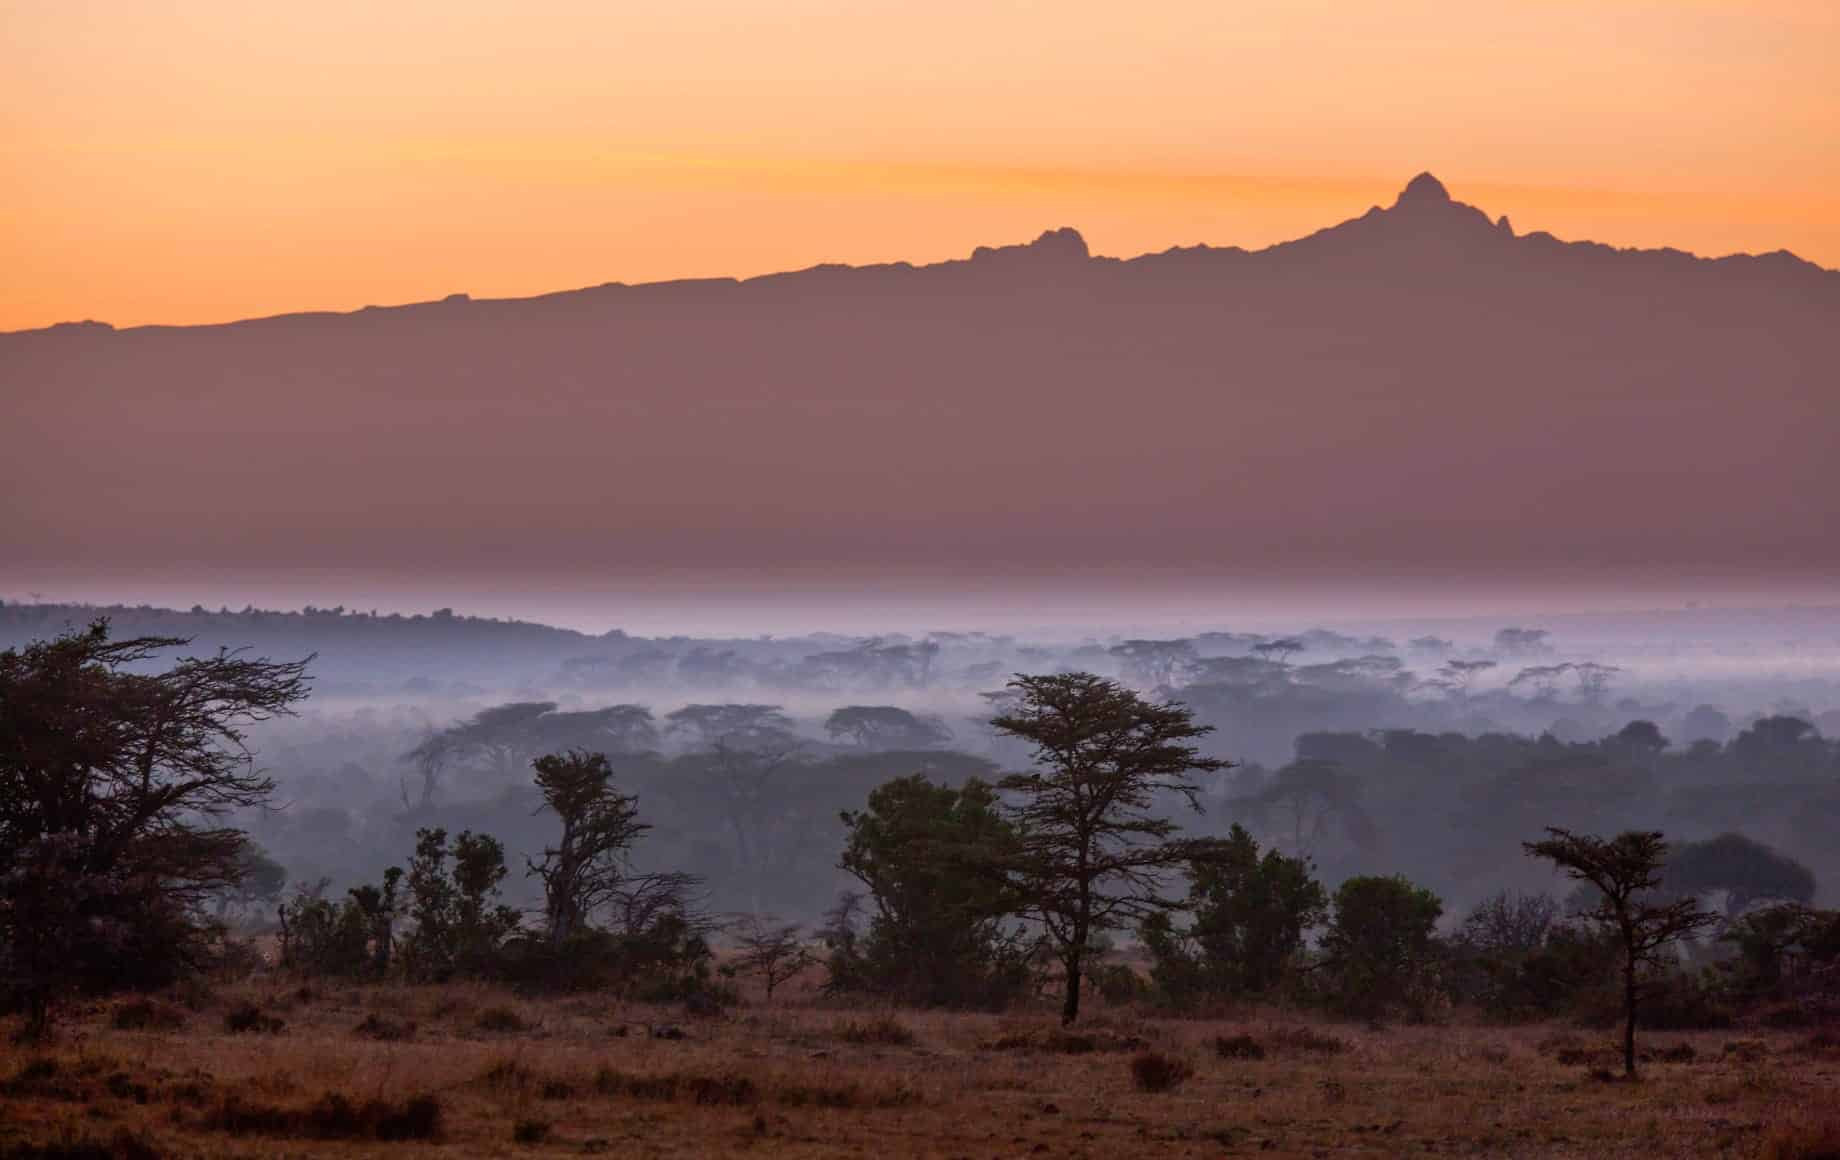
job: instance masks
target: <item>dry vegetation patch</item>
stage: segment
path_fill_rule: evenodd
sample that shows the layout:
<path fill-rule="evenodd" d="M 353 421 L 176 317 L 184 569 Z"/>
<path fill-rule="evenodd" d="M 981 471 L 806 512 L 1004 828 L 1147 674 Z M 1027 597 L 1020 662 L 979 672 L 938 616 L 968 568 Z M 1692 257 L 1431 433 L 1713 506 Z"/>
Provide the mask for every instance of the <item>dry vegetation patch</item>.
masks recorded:
<path fill-rule="evenodd" d="M 115 1027 L 117 1006 L 102 1005 L 46 1051 L 0 1062 L 0 1160 L 29 1155 L 124 1155 L 117 1134 L 167 1157 L 406 1153 L 436 1131 L 444 1157 L 587 1154 L 830 1157 L 854 1155 L 1317 1156 L 1471 1155 L 1816 1157 L 1833 1127 L 1810 1110 L 1835 1106 L 1840 1080 L 1831 1033 L 1772 1029 L 1645 1036 L 1642 1083 L 1592 1083 L 1571 1050 L 1595 1056 L 1612 1046 L 1603 1034 L 1548 1027 L 1397 1026 L 1378 1032 L 1275 1013 L 1234 1020 L 1101 1016 L 1064 1032 L 1050 1016 L 858 1011 L 788 1004 L 699 1023 L 689 1040 L 615 1035 L 618 1027 L 660 1027 L 676 1010 L 581 996 L 546 1004 L 471 984 L 463 987 L 340 989 L 284 1008 L 281 992 L 230 992 L 215 1003 L 220 1013 L 245 1004 L 289 1014 L 285 1035 L 228 1033 L 217 1016 L 156 1033 Z M 477 1032 L 479 1013 L 506 1008 L 542 1032 Z"/>

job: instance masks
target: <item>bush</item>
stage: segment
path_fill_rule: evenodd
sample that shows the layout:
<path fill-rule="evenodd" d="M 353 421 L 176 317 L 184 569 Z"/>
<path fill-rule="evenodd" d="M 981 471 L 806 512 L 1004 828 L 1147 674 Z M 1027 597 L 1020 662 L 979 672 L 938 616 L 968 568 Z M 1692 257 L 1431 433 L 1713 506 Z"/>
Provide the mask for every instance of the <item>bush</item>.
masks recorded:
<path fill-rule="evenodd" d="M 111 1025 L 118 1030 L 143 1030 L 170 1031 L 182 1028 L 187 1020 L 184 1013 L 174 1006 L 149 998 L 140 997 L 117 1006 L 111 1016 Z"/>
<path fill-rule="evenodd" d="M 1145 1051 L 1131 1059 L 1130 1068 L 1134 1083 L 1139 1090 L 1147 1092 L 1164 1092 L 1174 1090 L 1193 1075 L 1193 1068 L 1187 1061 L 1152 1051 Z"/>
<path fill-rule="evenodd" d="M 406 1041 L 414 1037 L 416 1029 L 415 1022 L 400 1022 L 382 1017 L 374 1013 L 369 1015 L 354 1028 L 354 1034 L 379 1041 L 390 1042 Z"/>
<path fill-rule="evenodd" d="M 254 1004 L 244 1003 L 227 1013 L 224 1020 L 225 1031 L 232 1034 L 256 1033 L 265 1034 L 278 1034 L 285 1029 L 285 1020 L 269 1015 Z"/>
<path fill-rule="evenodd" d="M 856 895 L 848 895 L 820 934 L 829 951 L 827 991 L 866 992 L 924 1005 L 999 1010 L 1028 991 L 1035 978 L 1030 943 L 1009 921 L 1018 907 L 1006 877 L 988 871 L 1013 853 L 1018 836 L 1001 814 L 995 789 L 974 777 L 955 789 L 915 775 L 888 781 L 870 793 L 866 810 L 843 813 L 848 838 L 838 865 L 862 882 L 876 901 L 876 913 L 863 932 L 856 927 Z"/>
<path fill-rule="evenodd" d="M 653 1075 L 628 1075 L 603 1067 L 595 1076 L 594 1084 L 596 1091 L 603 1095 L 621 1095 L 633 1098 L 666 1101 L 687 1097 L 695 1104 L 707 1106 L 749 1106 L 759 1101 L 759 1088 L 751 1078 L 738 1074 L 668 1073 Z"/>
<path fill-rule="evenodd" d="M 1250 1035 L 1244 1033 L 1228 1037 L 1217 1037 L 1214 1041 L 1214 1047 L 1217 1055 L 1223 1059 L 1256 1060 L 1264 1059 L 1266 1055 L 1265 1047 L 1256 1039 Z"/>
<path fill-rule="evenodd" d="M 1276 1029 L 1268 1033 L 1267 1038 L 1276 1048 L 1313 1054 L 1338 1054 L 1347 1050 L 1348 1045 L 1346 1041 L 1335 1036 L 1319 1032 L 1307 1026 L 1295 1026 Z"/>
<path fill-rule="evenodd" d="M 1346 880 L 1336 892 L 1330 924 L 1323 941 L 1332 1005 L 1348 1014 L 1376 1018 L 1397 1007 L 1422 1016 L 1432 996 L 1436 955 L 1435 928 L 1443 907 L 1436 895 L 1400 877 L 1359 876 Z"/>
<path fill-rule="evenodd" d="M 1237 823 L 1224 839 L 1199 844 L 1187 867 L 1189 890 L 1186 905 L 1194 919 L 1187 931 L 1176 928 L 1166 914 L 1153 915 L 1138 931 L 1152 958 L 1151 981 L 1163 1000 L 1183 1008 L 1203 997 L 1269 993 L 1289 976 L 1307 931 L 1321 922 L 1327 901 L 1307 859 L 1290 858 L 1272 849 L 1261 854 L 1257 841 Z"/>
<path fill-rule="evenodd" d="M 123 1128 L 106 1141 L 88 1138 L 36 1145 L 23 1143 L 0 1145 L 0 1160 L 163 1160 L 165 1154 L 145 1136 Z"/>
<path fill-rule="evenodd" d="M 243 1102 L 239 1097 L 228 1097 L 204 1120 L 207 1127 L 232 1135 L 325 1140 L 374 1139 L 385 1142 L 433 1139 L 438 1135 L 442 1110 L 439 1100 L 431 1095 L 417 1095 L 399 1103 L 375 1098 L 360 1105 L 341 1093 L 328 1093 L 315 1103 L 301 1109 Z"/>
<path fill-rule="evenodd" d="M 882 1016 L 874 1019 L 861 1021 L 851 1020 L 839 1024 L 835 1030 L 836 1037 L 842 1041 L 854 1044 L 870 1044 L 888 1046 L 911 1046 L 916 1040 L 914 1033 L 905 1024 L 890 1016 Z"/>
<path fill-rule="evenodd" d="M 1759 1156 L 1764 1160 L 1833 1160 L 1840 1155 L 1840 1120 L 1823 1118 L 1815 1121 L 1780 1126 L 1773 1129 L 1765 1139 Z"/>
<path fill-rule="evenodd" d="M 475 1026 L 478 1030 L 490 1033 L 513 1033 L 527 1031 L 530 1025 L 515 1011 L 506 1007 L 491 1007 L 480 1012 L 475 1019 Z"/>

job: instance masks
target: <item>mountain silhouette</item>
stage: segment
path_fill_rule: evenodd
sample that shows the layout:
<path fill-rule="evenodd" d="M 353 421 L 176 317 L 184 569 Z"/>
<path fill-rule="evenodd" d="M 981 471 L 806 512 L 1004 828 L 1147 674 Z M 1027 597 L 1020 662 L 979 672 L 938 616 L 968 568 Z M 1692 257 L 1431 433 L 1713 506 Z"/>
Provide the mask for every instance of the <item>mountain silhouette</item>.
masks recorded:
<path fill-rule="evenodd" d="M 600 575 L 698 574 L 744 581 L 781 570 L 963 574 L 1158 567 L 1199 575 L 1423 575 L 1610 580 L 1659 572 L 1818 577 L 1840 565 L 1840 473 L 1832 450 L 1840 423 L 1840 275 L 1784 253 L 1709 259 L 1516 233 L 1421 173 L 1387 207 L 1262 251 L 1190 245 L 1126 260 L 1092 255 L 1072 228 L 934 265 L 822 266 L 763 277 L 602 286 L 523 299 L 468 299 L 187 327 L 112 328 L 88 322 L 0 336 L 0 486 L 10 555 L 40 568 L 321 568 Z"/>

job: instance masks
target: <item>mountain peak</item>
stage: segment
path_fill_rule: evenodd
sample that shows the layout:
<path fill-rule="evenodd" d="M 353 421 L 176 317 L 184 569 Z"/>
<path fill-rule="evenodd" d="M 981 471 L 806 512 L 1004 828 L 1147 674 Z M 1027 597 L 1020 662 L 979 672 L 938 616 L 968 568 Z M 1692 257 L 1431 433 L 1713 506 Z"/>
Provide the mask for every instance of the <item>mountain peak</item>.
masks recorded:
<path fill-rule="evenodd" d="M 1075 228 L 1064 227 L 1045 231 L 1030 243 L 996 247 L 978 246 L 972 256 L 973 260 L 986 261 L 993 259 L 1026 256 L 1064 261 L 1084 261 L 1090 258 L 1090 251 L 1082 235 Z"/>
<path fill-rule="evenodd" d="M 1428 172 L 1421 172 L 1408 183 L 1396 199 L 1395 206 L 1445 204 L 1451 203 L 1451 199 L 1447 189 L 1435 176 Z"/>

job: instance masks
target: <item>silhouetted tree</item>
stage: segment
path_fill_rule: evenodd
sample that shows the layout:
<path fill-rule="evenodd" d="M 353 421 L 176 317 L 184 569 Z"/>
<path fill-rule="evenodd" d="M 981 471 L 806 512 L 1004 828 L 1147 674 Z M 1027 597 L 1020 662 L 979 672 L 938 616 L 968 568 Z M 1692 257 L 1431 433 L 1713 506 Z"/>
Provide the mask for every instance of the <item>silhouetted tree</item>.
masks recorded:
<path fill-rule="evenodd" d="M 415 853 L 408 870 L 409 916 L 414 924 L 404 948 L 405 966 L 412 978 L 430 981 L 489 974 L 495 968 L 502 944 L 520 925 L 516 912 L 497 902 L 499 887 L 506 874 L 502 845 L 490 835 L 461 832 L 450 848 L 444 828 L 418 829 Z"/>
<path fill-rule="evenodd" d="M 1173 640 L 1128 640 L 1106 650 L 1119 661 L 1126 678 L 1141 687 L 1152 690 L 1173 686 L 1198 656 L 1193 643 L 1185 639 Z"/>
<path fill-rule="evenodd" d="M 1694 898 L 1654 903 L 1649 896 L 1661 884 L 1668 848 L 1661 832 L 1627 831 L 1609 840 L 1549 826 L 1547 840 L 1523 844 L 1529 855 L 1552 861 L 1566 876 L 1595 888 L 1598 897 L 1595 906 L 1579 917 L 1615 933 L 1622 949 L 1625 1075 L 1636 1075 L 1635 1031 L 1642 986 L 1641 971 L 1646 967 L 1660 967 L 1677 941 L 1696 935 L 1713 923 L 1714 917 L 1702 911 Z"/>
<path fill-rule="evenodd" d="M 807 945 L 797 924 L 780 924 L 762 916 L 749 916 L 743 919 L 736 934 L 737 952 L 732 965 L 736 973 L 758 977 L 762 982 L 767 1000 L 771 1001 L 777 986 L 793 978 L 817 961 Z"/>
<path fill-rule="evenodd" d="M 1375 1018 L 1397 1003 L 1422 1012 L 1435 955 L 1435 928 L 1443 906 L 1437 895 L 1400 877 L 1358 876 L 1343 882 L 1334 895 L 1330 920 L 1322 941 L 1325 968 L 1334 982 L 1336 1005 L 1351 1013 Z"/>
<path fill-rule="evenodd" d="M 565 754 L 544 755 L 533 762 L 535 780 L 547 809 L 556 815 L 562 828 L 556 845 L 544 849 L 541 861 L 526 860 L 530 873 L 540 878 L 544 890 L 546 933 L 553 947 L 585 928 L 592 915 L 612 899 L 627 875 L 629 849 L 651 826 L 638 821 L 637 797 L 620 793 L 613 786 L 611 768 L 605 755 L 573 751 Z"/>
<path fill-rule="evenodd" d="M 976 777 L 955 788 L 915 775 L 888 781 L 870 793 L 865 809 L 841 813 L 848 834 L 838 865 L 864 885 L 874 910 L 865 936 L 844 938 L 845 946 L 833 946 L 833 989 L 866 988 L 924 1003 L 957 1006 L 999 1006 L 1015 988 L 1021 956 L 1018 937 L 1003 924 L 1020 906 L 1004 872 L 1017 854 L 1016 833 L 999 813 L 996 793 Z"/>
<path fill-rule="evenodd" d="M 1670 852 L 1662 879 L 1662 889 L 1670 894 L 1702 897 L 1716 893 L 1724 894 L 1723 911 L 1727 918 L 1735 918 L 1758 902 L 1791 902 L 1806 905 L 1813 901 L 1816 885 L 1814 874 L 1806 867 L 1766 845 L 1736 833 L 1729 833 L 1704 841 L 1681 844 Z"/>
<path fill-rule="evenodd" d="M 1258 844 L 1244 828 L 1235 823 L 1225 839 L 1193 842 L 1186 862 L 1189 890 L 1183 907 L 1193 916 L 1187 930 L 1176 929 L 1168 912 L 1152 913 L 1140 927 L 1140 935 L 1153 958 L 1152 979 L 1165 994 L 1178 1000 L 1197 993 L 1233 995 L 1266 993 L 1281 983 L 1303 947 L 1305 933 L 1323 919 L 1328 899 L 1307 861 L 1267 849 L 1261 856 Z"/>
<path fill-rule="evenodd" d="M 162 673 L 135 671 L 188 640 L 150 636 L 111 642 L 105 620 L 83 630 L 0 654 L 0 982 L 6 1001 L 24 1011 L 28 1036 L 46 1032 L 53 1000 L 68 988 L 98 989 L 166 981 L 196 961 L 204 932 L 203 906 L 210 897 L 242 881 L 252 869 L 245 834 L 217 822 L 229 811 L 257 806 L 268 800 L 274 784 L 255 766 L 244 734 L 248 725 L 289 713 L 307 694 L 306 661 L 281 663 L 230 654 L 181 659 Z"/>
<path fill-rule="evenodd" d="M 1197 773 L 1230 769 L 1232 762 L 1205 757 L 1190 743 L 1213 730 L 1194 723 L 1190 709 L 1177 703 L 1151 704 L 1123 686 L 1088 672 L 1020 677 L 1010 683 L 1022 696 L 1014 709 L 992 721 L 993 728 L 1033 744 L 1037 771 L 1004 777 L 999 787 L 1015 796 L 1009 813 L 1022 839 L 1017 868 L 1024 904 L 1042 923 L 1058 951 L 1065 978 L 1062 1023 L 1077 1020 L 1084 969 L 1096 936 L 1109 929 L 1132 925 L 1175 903 L 1160 894 L 1163 873 L 1185 859 L 1188 846 L 1170 840 L 1179 827 L 1152 811 L 1160 796 L 1174 796 L 1199 813 Z"/>
<path fill-rule="evenodd" d="M 923 717 L 894 706 L 857 706 L 843 706 L 830 714 L 824 728 L 833 739 L 846 737 L 864 749 L 924 749 L 947 744 L 951 739 L 951 731 L 935 718 Z"/>

